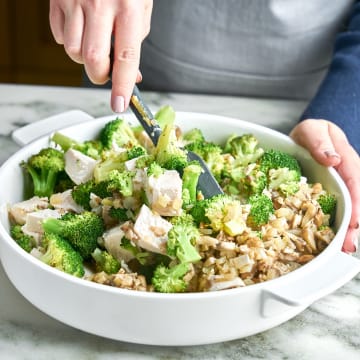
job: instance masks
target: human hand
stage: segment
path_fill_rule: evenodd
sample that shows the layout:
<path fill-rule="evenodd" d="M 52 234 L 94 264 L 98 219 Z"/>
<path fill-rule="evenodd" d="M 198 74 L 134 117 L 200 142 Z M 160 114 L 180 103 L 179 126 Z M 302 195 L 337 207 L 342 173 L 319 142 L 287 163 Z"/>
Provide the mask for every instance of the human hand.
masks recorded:
<path fill-rule="evenodd" d="M 127 107 L 135 82 L 141 81 L 141 75 L 138 70 L 139 66 L 141 43 L 149 32 L 152 8 L 152 0 L 50 0 L 50 12 L 49 16 L 51 29 L 56 42 L 63 45 L 66 52 L 72 60 L 85 66 L 86 73 L 94 84 L 103 84 L 109 79 L 111 39 L 113 35 L 114 53 L 114 61 L 112 71 L 112 84 L 111 105 L 114 112 L 123 112 Z"/>
<path fill-rule="evenodd" d="M 344 181 L 349 190 L 352 201 L 352 213 L 350 222 L 343 246 L 343 251 L 348 252 L 353 252 L 357 250 L 357 245 L 359 234 L 360 210 L 360 158 L 358 154 L 348 142 L 345 134 L 338 126 L 326 120 L 308 119 L 301 122 L 291 131 L 290 135 L 294 141 L 308 150 L 316 161 L 326 166 L 331 166 L 335 168 Z"/>

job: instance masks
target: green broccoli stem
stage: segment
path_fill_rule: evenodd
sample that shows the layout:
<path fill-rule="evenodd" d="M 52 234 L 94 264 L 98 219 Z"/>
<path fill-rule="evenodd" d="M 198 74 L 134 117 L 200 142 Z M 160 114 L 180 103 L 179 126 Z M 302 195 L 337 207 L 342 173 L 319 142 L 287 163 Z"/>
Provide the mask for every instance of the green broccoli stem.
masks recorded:
<path fill-rule="evenodd" d="M 196 202 L 197 198 L 197 186 L 202 170 L 200 166 L 198 165 L 190 165 L 186 167 L 185 166 L 182 178 L 182 187 L 183 191 L 186 191 L 188 195 L 188 198 L 186 202 L 192 204 Z"/>
<path fill-rule="evenodd" d="M 42 225 L 45 232 L 53 233 L 58 235 L 62 235 L 66 227 L 66 222 L 63 221 L 55 218 L 47 218 L 46 220 Z"/>
<path fill-rule="evenodd" d="M 33 181 L 34 190 L 34 194 L 41 197 L 48 197 L 52 195 L 54 190 L 58 174 L 58 172 L 50 170 L 40 170 L 40 174 L 37 173 L 33 168 L 29 166 L 28 169 L 29 174 L 30 174 Z"/>
<path fill-rule="evenodd" d="M 73 147 L 78 145 L 78 143 L 72 139 L 65 135 L 58 132 L 57 132 L 52 136 L 52 140 L 57 144 L 66 152 L 68 149 L 73 148 Z"/>
<path fill-rule="evenodd" d="M 41 257 L 41 261 L 47 264 L 50 264 L 52 261 L 54 257 L 53 250 L 49 245 L 46 251 Z"/>
<path fill-rule="evenodd" d="M 171 106 L 167 105 L 162 107 L 156 112 L 155 117 L 158 123 L 162 130 L 168 123 L 173 124 L 175 121 L 176 114 L 174 110 Z"/>
<path fill-rule="evenodd" d="M 181 263 L 194 263 L 200 260 L 202 258 L 201 257 L 194 246 L 191 243 L 187 235 L 185 234 L 180 234 L 178 240 L 179 246 L 176 252 L 177 257 Z"/>
<path fill-rule="evenodd" d="M 108 274 L 113 274 L 118 272 L 121 266 L 119 262 L 110 254 L 105 251 L 103 251 L 98 248 L 97 247 L 91 255 L 96 263 L 97 271 L 103 271 L 107 273 Z"/>

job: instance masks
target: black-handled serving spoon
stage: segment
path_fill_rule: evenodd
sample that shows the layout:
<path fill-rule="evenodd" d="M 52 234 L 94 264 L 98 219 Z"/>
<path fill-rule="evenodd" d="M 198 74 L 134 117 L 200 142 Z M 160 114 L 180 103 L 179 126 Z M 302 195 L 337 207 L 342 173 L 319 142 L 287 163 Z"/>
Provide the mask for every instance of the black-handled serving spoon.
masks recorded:
<path fill-rule="evenodd" d="M 156 146 L 162 131 L 154 116 L 144 101 L 137 86 L 135 84 L 129 105 L 134 114 L 150 138 L 153 144 Z M 219 194 L 223 194 L 223 190 L 218 183 L 207 166 L 204 160 L 197 154 L 191 151 L 187 151 L 187 157 L 189 161 L 198 161 L 203 170 L 199 178 L 197 188 L 205 198 L 210 198 Z M 110 78 L 111 80 L 114 55 L 114 49 L 111 45 L 110 60 Z"/>
<path fill-rule="evenodd" d="M 138 120 L 141 124 L 155 146 L 156 146 L 162 131 L 154 116 L 144 101 L 137 86 L 135 85 L 130 101 L 130 107 Z M 187 151 L 187 157 L 190 162 L 195 160 L 199 162 L 203 170 L 199 178 L 198 185 L 198 189 L 206 199 L 219 194 L 223 194 L 223 191 L 203 160 L 199 155 L 191 151 Z"/>

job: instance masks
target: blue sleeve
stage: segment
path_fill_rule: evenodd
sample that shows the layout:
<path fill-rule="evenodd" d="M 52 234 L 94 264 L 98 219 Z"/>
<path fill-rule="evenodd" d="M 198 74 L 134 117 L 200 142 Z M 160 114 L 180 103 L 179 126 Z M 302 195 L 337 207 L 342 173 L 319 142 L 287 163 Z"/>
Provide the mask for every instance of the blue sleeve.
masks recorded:
<path fill-rule="evenodd" d="M 339 33 L 336 39 L 333 58 L 328 72 L 317 93 L 308 106 L 301 118 L 301 120 L 309 118 L 318 119 L 326 119 L 338 125 L 344 131 L 353 147 L 360 153 L 360 1 L 358 0 L 354 5 L 346 31 Z"/>

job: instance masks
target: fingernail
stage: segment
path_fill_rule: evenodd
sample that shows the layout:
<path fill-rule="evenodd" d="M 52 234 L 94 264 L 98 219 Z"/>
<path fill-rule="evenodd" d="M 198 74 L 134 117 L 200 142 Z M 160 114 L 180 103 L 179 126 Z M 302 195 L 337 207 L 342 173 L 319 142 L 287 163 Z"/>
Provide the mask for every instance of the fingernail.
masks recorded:
<path fill-rule="evenodd" d="M 353 244 L 355 248 L 355 253 L 358 249 L 358 241 L 359 243 L 358 239 L 359 240 L 358 237 L 354 238 L 353 243 Z"/>
<path fill-rule="evenodd" d="M 359 225 L 360 227 L 359 222 L 356 222 L 353 227 L 355 229 L 359 229 Z"/>
<path fill-rule="evenodd" d="M 333 157 L 340 158 L 340 155 L 336 152 L 333 150 L 328 150 L 324 151 L 325 156 L 329 158 L 329 157 Z"/>
<path fill-rule="evenodd" d="M 138 72 L 136 80 L 137 84 L 138 83 L 142 81 L 142 74 L 139 70 Z"/>
<path fill-rule="evenodd" d="M 112 109 L 113 107 L 114 112 L 118 113 L 122 113 L 124 110 L 125 106 L 125 102 L 124 97 L 120 96 L 115 96 L 113 100 Z"/>

